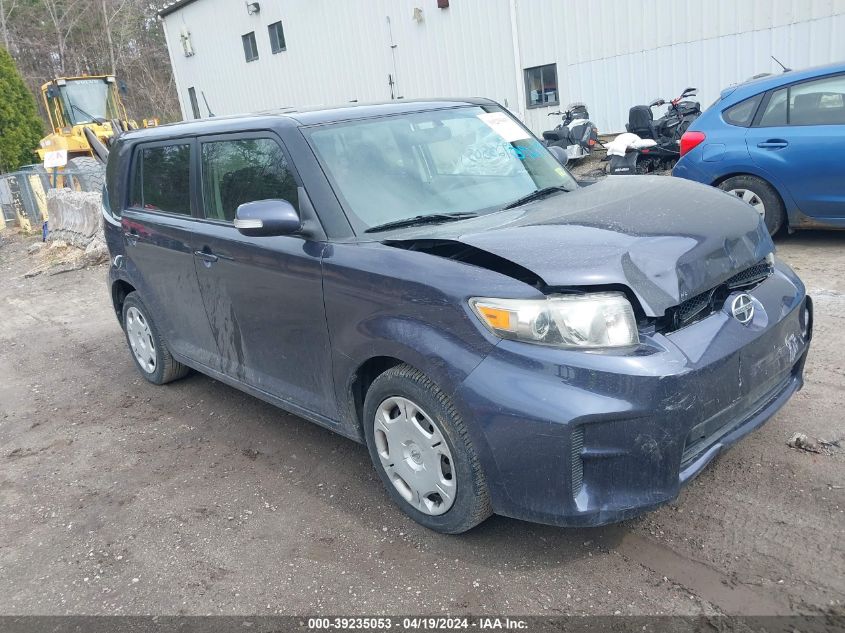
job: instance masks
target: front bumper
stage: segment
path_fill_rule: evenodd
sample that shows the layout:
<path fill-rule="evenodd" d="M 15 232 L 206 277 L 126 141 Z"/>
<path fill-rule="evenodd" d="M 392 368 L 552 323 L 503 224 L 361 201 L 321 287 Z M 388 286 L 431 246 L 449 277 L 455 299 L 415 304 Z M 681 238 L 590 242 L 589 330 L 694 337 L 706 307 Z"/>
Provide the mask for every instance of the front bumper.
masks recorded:
<path fill-rule="evenodd" d="M 638 350 L 590 352 L 560 350 L 504 340 L 467 378 L 456 392 L 456 403 L 464 417 L 486 473 L 495 512 L 508 516 L 551 524 L 574 526 L 598 525 L 627 519 L 676 498 L 682 485 L 699 473 L 718 453 L 764 423 L 802 386 L 804 365 L 811 336 L 811 323 L 803 319 L 804 305 L 812 309 L 801 282 L 788 267 L 778 264 L 770 277 L 750 292 L 756 308 L 752 322 L 746 327 L 723 310 L 672 334 L 644 337 Z"/>

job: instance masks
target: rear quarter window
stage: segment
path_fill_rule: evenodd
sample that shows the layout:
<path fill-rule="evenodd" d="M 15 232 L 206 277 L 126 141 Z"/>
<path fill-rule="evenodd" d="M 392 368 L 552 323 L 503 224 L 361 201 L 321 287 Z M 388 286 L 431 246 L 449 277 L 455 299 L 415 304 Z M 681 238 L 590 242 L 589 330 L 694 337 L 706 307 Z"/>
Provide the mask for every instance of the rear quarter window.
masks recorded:
<path fill-rule="evenodd" d="M 763 96 L 761 93 L 742 101 L 730 107 L 723 111 L 722 115 L 725 122 L 732 125 L 744 127 L 750 127 Z"/>

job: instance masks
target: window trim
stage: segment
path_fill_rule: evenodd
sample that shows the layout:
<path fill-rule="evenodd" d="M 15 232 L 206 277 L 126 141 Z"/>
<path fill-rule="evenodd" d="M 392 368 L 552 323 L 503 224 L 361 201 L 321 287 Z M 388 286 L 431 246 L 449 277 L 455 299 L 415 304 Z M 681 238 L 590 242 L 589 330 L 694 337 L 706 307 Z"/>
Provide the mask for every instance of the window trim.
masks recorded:
<path fill-rule="evenodd" d="M 257 39 L 255 36 L 255 32 L 254 30 L 241 35 L 243 49 L 246 63 L 250 63 L 258 60 L 260 56 L 257 45 Z M 248 41 L 252 44 L 250 53 L 254 52 L 254 57 L 247 56 L 246 44 Z"/>
<path fill-rule="evenodd" d="M 196 144 L 196 138 L 183 137 L 160 141 L 153 141 L 136 144 L 132 149 L 132 155 L 130 161 L 127 181 L 129 185 L 126 189 L 123 210 L 160 216 L 188 220 L 197 220 L 197 210 L 193 193 L 194 188 Z M 171 211 L 150 209 L 133 205 L 131 199 L 135 165 L 139 159 L 140 153 L 144 150 L 173 145 L 188 145 L 190 149 L 189 164 L 189 202 L 190 208 L 188 214 Z M 144 174 L 142 161 L 141 166 L 141 186 L 143 191 Z"/>
<path fill-rule="evenodd" d="M 286 43 L 286 39 L 284 35 L 284 26 L 282 20 L 277 20 L 277 21 L 268 25 L 268 34 L 271 46 L 271 53 L 272 55 L 287 51 Z M 274 28 L 277 24 L 280 28 L 282 35 L 281 41 L 282 45 L 278 48 L 274 47 L 273 38 Z M 278 37 L 278 33 L 276 33 L 277 44 L 279 44 Z"/>
<path fill-rule="evenodd" d="M 780 85 L 772 88 L 767 91 L 760 105 L 753 121 L 750 127 L 754 128 L 767 129 L 777 127 L 825 127 L 833 125 L 843 125 L 841 124 L 819 124 L 815 123 L 805 124 L 792 124 L 790 121 L 790 113 L 791 89 L 802 84 L 839 77 L 845 78 L 845 73 L 841 72 L 836 72 L 828 74 L 804 79 L 790 83 Z M 786 124 L 774 126 L 763 126 L 759 124 L 763 114 L 773 94 L 783 89 L 787 89 L 787 101 Z"/>
<path fill-rule="evenodd" d="M 535 109 L 547 107 L 552 107 L 560 105 L 560 87 L 557 69 L 557 61 L 523 68 L 523 79 L 525 91 L 525 100 L 527 109 Z M 554 66 L 555 81 L 556 101 L 544 102 L 537 104 L 532 104 L 530 100 L 530 93 L 528 75 L 530 71 L 544 68 L 550 66 Z"/>
<path fill-rule="evenodd" d="M 270 129 L 257 129 L 256 130 L 225 132 L 198 136 L 194 138 L 196 145 L 196 178 L 194 185 L 196 195 L 197 213 L 196 220 L 202 223 L 234 228 L 233 222 L 206 217 L 204 195 L 202 161 L 202 143 L 259 139 L 266 139 L 274 141 L 279 145 L 286 160 L 288 169 L 293 176 L 298 188 L 304 189 L 304 185 L 287 148 L 280 136 Z M 302 220 L 303 219 L 300 200 L 294 207 Z"/>

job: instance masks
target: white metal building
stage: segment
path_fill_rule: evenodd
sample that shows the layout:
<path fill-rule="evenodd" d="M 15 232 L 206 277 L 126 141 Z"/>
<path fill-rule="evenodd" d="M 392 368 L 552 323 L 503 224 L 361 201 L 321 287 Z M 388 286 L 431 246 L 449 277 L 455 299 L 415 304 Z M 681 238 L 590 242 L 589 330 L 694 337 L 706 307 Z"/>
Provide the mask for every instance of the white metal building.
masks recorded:
<path fill-rule="evenodd" d="M 479 96 L 495 99 L 516 113 L 537 133 L 552 126 L 548 114 L 573 101 L 584 101 L 602 133 L 623 131 L 629 106 L 661 97 L 675 97 L 687 86 L 697 87 L 703 107 L 711 104 L 722 88 L 762 72 L 781 72 L 770 54 L 794 69 L 845 59 L 845 0 L 218 0 L 179 0 L 161 11 L 183 114 L 185 119 L 286 107 L 301 107 L 407 98 Z"/>

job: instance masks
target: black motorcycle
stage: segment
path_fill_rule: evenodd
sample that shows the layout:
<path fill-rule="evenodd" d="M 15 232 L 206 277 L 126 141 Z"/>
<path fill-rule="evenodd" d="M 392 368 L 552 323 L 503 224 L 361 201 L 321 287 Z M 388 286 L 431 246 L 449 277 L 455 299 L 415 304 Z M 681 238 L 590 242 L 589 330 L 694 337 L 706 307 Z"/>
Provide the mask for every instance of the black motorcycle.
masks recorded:
<path fill-rule="evenodd" d="M 701 113 L 700 102 L 689 99 L 697 93 L 696 88 L 687 88 L 680 96 L 668 102 L 670 107 L 663 116 L 655 120 L 653 114 L 653 109 L 667 104 L 664 99 L 658 99 L 647 105 L 633 106 L 629 111 L 629 121 L 626 125 L 627 132 L 639 138 L 624 148 L 624 155 L 617 154 L 618 147 L 613 147 L 615 142 L 609 144 L 609 158 L 610 162 L 608 174 L 641 174 L 670 169 L 680 157 L 680 139 L 692 123 Z M 654 143 L 648 144 L 648 139 Z"/>
<path fill-rule="evenodd" d="M 546 131 L 542 134 L 546 146 L 558 146 L 565 150 L 569 160 L 577 160 L 589 155 L 598 142 L 598 132 L 597 127 L 589 118 L 587 107 L 584 103 L 571 103 L 564 112 L 550 112 L 548 116 L 563 116 L 560 124 L 552 130 Z"/>

